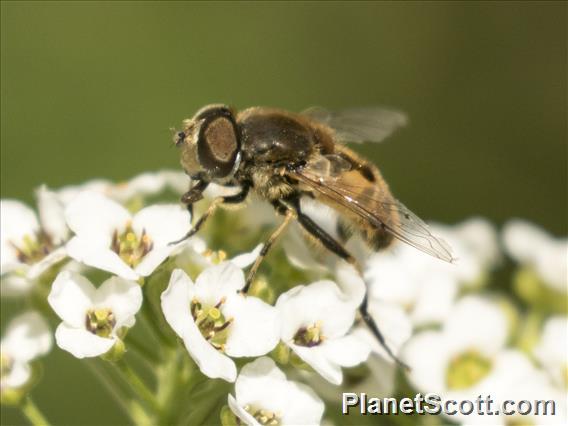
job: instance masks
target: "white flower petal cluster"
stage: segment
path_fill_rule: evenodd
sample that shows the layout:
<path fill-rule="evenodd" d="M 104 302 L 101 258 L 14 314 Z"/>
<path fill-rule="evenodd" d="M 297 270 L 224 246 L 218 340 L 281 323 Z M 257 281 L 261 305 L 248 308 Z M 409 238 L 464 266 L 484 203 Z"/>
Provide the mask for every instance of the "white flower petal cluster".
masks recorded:
<path fill-rule="evenodd" d="M 448 317 L 460 289 L 483 278 L 486 274 L 500 259 L 496 232 L 491 224 L 481 219 L 471 219 L 453 227 L 436 225 L 432 227 L 432 232 L 446 241 L 450 245 L 457 260 L 454 264 L 446 263 L 425 254 L 408 245 L 398 244 L 390 250 L 372 255 L 366 263 L 365 277 L 370 286 L 371 295 L 380 300 L 397 304 L 409 312 L 414 325 L 441 323 Z"/>
<path fill-rule="evenodd" d="M 324 410 L 324 404 L 308 386 L 288 380 L 282 371 L 277 368 L 273 360 L 267 357 L 262 357 L 242 367 L 235 384 L 235 396 L 228 394 L 228 403 L 231 410 L 241 421 L 250 426 L 259 426 L 263 424 L 294 425 L 320 425 Z"/>
<path fill-rule="evenodd" d="M 191 227 L 189 213 L 178 205 L 155 205 L 143 208 L 133 216 L 120 204 L 95 192 L 81 192 L 67 206 L 65 214 L 68 225 L 75 235 L 67 244 L 67 251 L 70 257 L 89 266 L 108 271 L 126 279 L 133 280 L 150 275 L 166 258 L 186 242 L 171 244 L 184 236 Z"/>
<path fill-rule="evenodd" d="M 13 282 L 15 291 L 19 288 L 26 289 L 26 284 L 35 279 L 52 266 L 64 259 L 66 255 L 65 249 L 61 246 L 66 240 L 69 232 L 64 222 L 62 206 L 55 201 L 53 194 L 42 187 L 37 191 L 38 199 L 39 218 L 33 210 L 19 201 L 6 199 L 0 200 L 0 271 L 3 277 L 11 273 L 27 278 L 26 282 Z"/>
<path fill-rule="evenodd" d="M 222 251 L 213 251 L 208 249 L 204 241 L 193 236 L 188 242 L 182 252 L 177 255 L 175 260 L 177 265 L 182 269 L 190 266 L 202 269 L 218 264 L 224 261 L 231 262 L 237 267 L 242 269 L 252 265 L 262 250 L 263 244 L 258 244 L 251 252 L 242 253 L 231 258 L 226 258 L 226 253 Z"/>
<path fill-rule="evenodd" d="M 58 198 L 65 205 L 69 204 L 76 196 L 82 192 L 95 192 L 110 198 L 122 204 L 127 203 L 133 199 L 141 197 L 142 198 L 153 196 L 168 190 L 177 194 L 182 194 L 189 188 L 189 181 L 186 173 L 169 170 L 164 170 L 155 172 L 146 172 L 133 177 L 127 181 L 118 183 L 103 179 L 94 179 L 80 185 L 67 186 L 57 191 Z"/>
<path fill-rule="evenodd" d="M 87 279 L 81 275 L 68 271 L 62 271 L 57 277 L 52 285 L 51 291 L 47 300 L 55 312 L 63 322 L 58 327 L 55 334 L 57 345 L 78 358 L 95 357 L 107 353 L 117 342 L 120 338 L 119 334 L 122 328 L 131 328 L 135 323 L 135 315 L 142 305 L 143 298 L 141 288 L 136 282 L 128 281 L 119 277 L 112 277 L 97 288 Z"/>
<path fill-rule="evenodd" d="M 475 401 L 479 395 L 491 395 L 497 405 L 508 399 L 513 399 L 522 390 L 530 390 L 533 384 L 543 381 L 543 375 L 532 363 L 528 357 L 518 350 L 507 348 L 508 322 L 505 313 L 497 303 L 479 296 L 466 296 L 459 300 L 452 309 L 448 318 L 440 331 L 424 331 L 412 337 L 403 352 L 404 361 L 413 367 L 409 374 L 410 381 L 419 391 L 436 393 L 446 399 L 462 400 L 466 399 Z M 465 423 L 482 422 L 483 418 L 471 415 L 453 419 Z M 504 418 L 495 417 L 492 423 L 504 424 Z M 547 386 L 551 385 L 544 381 Z"/>
<path fill-rule="evenodd" d="M 396 356 L 399 352 L 403 345 L 410 337 L 412 330 L 412 325 L 409 316 L 401 306 L 397 304 L 377 298 L 375 295 L 370 294 L 368 297 L 368 311 L 378 326 L 391 352 Z M 359 308 L 367 291 L 365 283 L 355 268 L 345 263 L 338 263 L 335 268 L 335 275 L 337 283 L 354 308 Z M 394 365 L 394 361 L 384 348 L 377 340 L 366 325 L 360 324 L 354 328 L 353 334 L 367 342 L 371 348 L 373 353 L 378 355 L 389 363 Z"/>
<path fill-rule="evenodd" d="M 550 318 L 545 322 L 540 340 L 537 344 L 533 351 L 536 358 L 547 373 L 554 384 L 560 389 L 568 389 L 568 317 L 558 315 Z"/>
<path fill-rule="evenodd" d="M 282 322 L 281 333 L 281 340 L 287 345 L 304 361 L 331 383 L 340 384 L 343 379 L 341 367 L 352 367 L 364 362 L 369 356 L 371 349 L 363 340 L 350 333 L 355 319 L 356 308 L 351 301 L 344 296 L 336 284 L 331 281 L 324 280 L 313 283 L 307 286 L 297 286 L 283 294 L 277 299 L 276 307 L 280 313 Z"/>
<path fill-rule="evenodd" d="M 546 285 L 562 293 L 567 293 L 568 285 L 568 238 L 555 238 L 540 228 L 526 221 L 520 220 L 513 220 L 506 223 L 503 233 L 503 241 L 508 253 L 515 261 L 533 268 Z"/>
<path fill-rule="evenodd" d="M 17 389 L 27 384 L 31 377 L 31 369 L 29 363 L 40 356 L 47 354 L 50 350 L 52 346 L 52 335 L 46 322 L 40 314 L 34 311 L 30 311 L 20 315 L 12 320 L 9 324 L 0 343 L 0 355 L 1 373 L 0 390 L 3 392 L 10 389 Z"/>
<path fill-rule="evenodd" d="M 275 347 L 279 339 L 280 322 L 277 311 L 271 306 L 257 298 L 240 293 L 245 284 L 244 272 L 231 262 L 224 262 L 204 270 L 198 277 L 195 284 L 182 269 L 173 270 L 168 287 L 161 297 L 162 310 L 167 321 L 175 332 L 183 341 L 189 353 L 205 375 L 212 378 L 221 378 L 231 382 L 235 381 L 237 374 L 235 363 L 230 357 L 247 357 L 264 355 Z"/>

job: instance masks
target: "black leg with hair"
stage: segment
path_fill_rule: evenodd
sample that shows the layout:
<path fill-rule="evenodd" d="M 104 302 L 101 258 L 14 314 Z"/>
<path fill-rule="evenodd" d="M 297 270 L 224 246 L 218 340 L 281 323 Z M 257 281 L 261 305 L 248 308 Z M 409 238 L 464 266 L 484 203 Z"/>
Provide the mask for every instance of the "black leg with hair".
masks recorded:
<path fill-rule="evenodd" d="M 286 228 L 295 217 L 294 211 L 287 208 L 283 210 L 277 208 L 277 212 L 285 216 L 283 221 L 272 233 L 264 244 L 259 256 L 257 257 L 248 274 L 245 285 L 241 291 L 247 293 L 256 275 L 256 273 L 262 262 L 272 247 Z"/>
<path fill-rule="evenodd" d="M 310 218 L 301 212 L 299 206 L 299 202 L 295 201 L 293 204 L 296 211 L 298 221 L 305 230 L 316 239 L 327 249 L 335 254 L 339 257 L 355 267 L 363 279 L 362 270 L 357 260 L 338 242 Z M 386 343 L 385 339 L 373 318 L 368 311 L 368 298 L 366 292 L 360 308 L 359 309 L 362 319 L 387 353 L 396 363 L 406 369 L 410 368 L 396 357 Z"/>
<path fill-rule="evenodd" d="M 244 184 L 241 188 L 240 192 L 234 195 L 219 197 L 215 199 L 204 214 L 200 217 L 192 228 L 185 236 L 178 240 L 169 243 L 170 245 L 177 244 L 191 237 L 196 234 L 219 205 L 224 204 L 237 204 L 243 202 L 248 195 L 250 188 L 250 184 Z M 181 201 L 187 204 L 188 211 L 193 212 L 193 204 L 203 198 L 203 192 L 209 183 L 204 181 L 200 181 L 184 195 L 183 194 Z"/>

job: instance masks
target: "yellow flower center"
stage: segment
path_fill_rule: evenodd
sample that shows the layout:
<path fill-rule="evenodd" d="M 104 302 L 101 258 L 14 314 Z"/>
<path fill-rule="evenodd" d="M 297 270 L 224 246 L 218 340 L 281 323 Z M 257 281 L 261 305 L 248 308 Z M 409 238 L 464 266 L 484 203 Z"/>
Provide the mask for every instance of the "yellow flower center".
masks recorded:
<path fill-rule="evenodd" d="M 86 329 L 92 333 L 98 336 L 103 337 L 109 337 L 113 329 L 116 324 L 116 320 L 111 310 L 107 308 L 103 308 L 99 309 L 91 309 L 87 311 L 86 318 Z"/>
<path fill-rule="evenodd" d="M 133 230 L 131 224 L 128 224 L 125 230 L 119 235 L 117 230 L 114 232 L 111 245 L 111 249 L 119 255 L 122 260 L 130 266 L 134 267 L 140 263 L 143 258 L 153 247 L 153 242 L 146 233 L 144 229 L 139 237 Z"/>
<path fill-rule="evenodd" d="M 10 245 L 16 250 L 18 260 L 23 263 L 29 264 L 33 264 L 41 260 L 54 250 L 55 246 L 50 236 L 45 231 L 41 230 L 32 235 L 26 234 L 18 245 L 10 241 Z"/>
<path fill-rule="evenodd" d="M 450 363 L 446 375 L 446 383 L 449 389 L 464 389 L 475 385 L 489 374 L 492 366 L 490 360 L 484 357 L 476 351 L 470 350 L 453 359 Z"/>
<path fill-rule="evenodd" d="M 254 408 L 248 405 L 243 408 L 256 419 L 259 424 L 263 425 L 267 425 L 276 426 L 281 424 L 282 413 L 274 412 L 267 410 Z"/>
<path fill-rule="evenodd" d="M 297 345 L 301 346 L 310 347 L 316 346 L 322 343 L 325 338 L 322 333 L 321 328 L 321 322 L 317 320 L 317 322 L 307 327 L 301 327 L 296 333 L 292 341 Z"/>
<path fill-rule="evenodd" d="M 228 337 L 228 330 L 233 320 L 232 318 L 226 319 L 225 318 L 220 309 L 225 300 L 224 298 L 214 306 L 208 306 L 204 305 L 195 298 L 190 305 L 191 314 L 203 337 L 213 345 L 218 350 L 223 351 Z"/>
<path fill-rule="evenodd" d="M 222 250 L 216 251 L 210 250 L 212 249 L 207 249 L 202 255 L 208 259 L 214 264 L 218 264 L 222 262 L 227 259 L 227 254 L 226 252 Z"/>

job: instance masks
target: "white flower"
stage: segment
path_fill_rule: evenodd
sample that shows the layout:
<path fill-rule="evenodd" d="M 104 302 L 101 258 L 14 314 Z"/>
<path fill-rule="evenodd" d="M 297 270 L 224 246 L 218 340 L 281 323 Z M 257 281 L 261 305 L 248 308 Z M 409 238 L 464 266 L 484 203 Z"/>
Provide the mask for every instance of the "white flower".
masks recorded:
<path fill-rule="evenodd" d="M 155 172 L 146 172 L 138 175 L 125 182 L 119 183 L 106 188 L 105 195 L 124 204 L 135 197 L 149 197 L 170 190 L 175 193 L 181 194 L 189 189 L 190 183 L 189 177 L 184 173 L 180 171 L 173 171 L 166 170 Z"/>
<path fill-rule="evenodd" d="M 228 398 L 229 407 L 238 418 L 249 426 L 259 426 L 263 424 L 296 425 L 319 425 L 324 411 L 324 404 L 310 388 L 302 384 L 287 380 L 283 372 L 277 368 L 273 360 L 267 357 L 262 357 L 243 367 L 235 383 L 235 397 L 229 393 Z"/>
<path fill-rule="evenodd" d="M 409 317 L 402 307 L 397 304 L 379 299 L 370 293 L 368 296 L 368 311 L 374 319 L 382 334 L 390 350 L 396 356 L 404 343 L 409 339 L 412 331 L 412 325 Z M 335 275 L 338 284 L 344 294 L 344 298 L 350 302 L 354 308 L 359 308 L 365 295 L 366 289 L 365 283 L 357 272 L 355 268 L 343 262 L 336 264 Z M 382 346 L 364 323 L 355 327 L 352 333 L 367 342 L 371 348 L 372 352 L 387 360 L 390 364 L 394 362 Z"/>
<path fill-rule="evenodd" d="M 568 318 L 565 316 L 556 316 L 548 319 L 544 326 L 540 341 L 534 349 L 535 356 L 542 366 L 548 373 L 552 381 L 561 389 L 568 389 Z"/>
<path fill-rule="evenodd" d="M 225 262 L 202 271 L 194 283 L 182 269 L 173 270 L 168 287 L 161 297 L 162 310 L 167 321 L 178 336 L 182 338 L 189 353 L 205 375 L 212 378 L 220 378 L 232 382 L 236 377 L 236 365 L 230 357 L 260 356 L 265 354 L 274 348 L 278 342 L 280 325 L 278 313 L 274 308 L 257 298 L 239 293 L 245 284 L 243 271 L 230 262 Z"/>
<path fill-rule="evenodd" d="M 119 339 L 119 333 L 123 327 L 131 328 L 135 322 L 135 315 L 141 307 L 143 298 L 141 288 L 137 283 L 113 276 L 96 289 L 84 276 L 68 271 L 60 272 L 52 285 L 53 286 L 47 300 L 55 312 L 63 321 L 58 327 L 55 334 L 57 345 L 78 358 L 91 357 L 102 355 L 109 351 Z"/>
<path fill-rule="evenodd" d="M 455 264 L 446 263 L 425 254 L 408 245 L 400 243 L 391 249 L 373 255 L 366 264 L 365 277 L 370 286 L 370 293 L 379 300 L 399 304 L 409 312 L 413 323 L 417 325 L 442 322 L 447 318 L 460 288 L 483 278 L 487 273 L 500 259 L 495 229 L 487 221 L 480 219 L 471 219 L 453 227 L 437 225 L 432 226 L 432 232 L 447 241 L 457 259 Z"/>
<path fill-rule="evenodd" d="M 258 244 L 252 251 L 240 254 L 231 258 L 227 258 L 227 254 L 223 251 L 213 251 L 207 248 L 204 241 L 197 237 L 192 237 L 182 252 L 177 255 L 175 261 L 176 265 L 183 269 L 196 267 L 200 270 L 210 267 L 225 261 L 233 263 L 237 267 L 243 269 L 251 265 L 259 255 L 264 244 Z"/>
<path fill-rule="evenodd" d="M 82 192 L 69 204 L 65 212 L 67 223 L 76 235 L 66 244 L 69 256 L 87 265 L 111 272 L 124 278 L 133 280 L 149 275 L 175 250 L 187 241 L 174 245 L 170 244 L 183 237 L 191 227 L 189 213 L 178 205 L 155 205 L 144 208 L 133 216 L 121 205 L 99 194 L 91 192 Z"/>
<path fill-rule="evenodd" d="M 353 303 L 342 294 L 336 284 L 330 281 L 319 281 L 307 286 L 298 286 L 281 295 L 277 301 L 276 306 L 280 313 L 282 322 L 281 333 L 281 339 L 304 361 L 331 383 L 340 384 L 343 377 L 341 367 L 352 367 L 366 360 L 370 352 L 370 348 L 363 340 L 348 333 L 354 323 L 356 308 Z"/>
<path fill-rule="evenodd" d="M 433 392 L 447 399 L 475 401 L 479 395 L 491 395 L 498 406 L 505 399 L 512 399 L 511 394 L 512 390 L 524 384 L 530 384 L 530 377 L 535 377 L 532 373 L 535 369 L 528 357 L 519 351 L 505 348 L 508 332 L 508 322 L 505 313 L 497 303 L 478 296 L 468 296 L 463 298 L 455 305 L 440 331 L 424 331 L 412 337 L 404 349 L 403 358 L 411 369 L 409 376 L 410 382 L 420 391 L 424 393 Z M 467 423 L 484 421 L 482 418 L 467 416 L 461 419 L 451 418 Z M 502 418 L 494 418 L 493 422 L 504 423 Z"/>
<path fill-rule="evenodd" d="M 71 202 L 79 193 L 87 191 L 101 194 L 121 203 L 127 203 L 137 197 L 147 197 L 160 194 L 168 189 L 177 194 L 183 194 L 189 187 L 190 181 L 189 177 L 180 171 L 164 170 L 155 172 L 146 172 L 133 177 L 127 181 L 116 183 L 103 179 L 96 179 L 88 181 L 82 184 L 63 187 L 57 191 L 58 198 L 65 205 Z"/>
<path fill-rule="evenodd" d="M 558 239 L 553 237 L 540 228 L 528 222 L 521 220 L 511 220 L 506 225 L 503 232 L 503 240 L 508 253 L 516 261 L 522 264 L 526 264 L 535 270 L 544 283 L 563 293 L 567 293 L 568 279 L 567 265 L 568 253 L 568 238 Z"/>
<path fill-rule="evenodd" d="M 67 238 L 68 231 L 65 226 L 61 226 L 62 220 L 62 211 L 60 206 L 53 201 L 53 194 L 42 187 L 38 191 L 38 205 L 40 221 L 34 211 L 21 202 L 14 200 L 0 200 L 0 267 L 2 275 L 13 272 L 32 280 L 38 277 L 49 268 L 66 257 L 65 249 L 61 245 Z"/>
<path fill-rule="evenodd" d="M 31 374 L 31 370 L 29 363 L 38 357 L 49 352 L 52 345 L 52 335 L 45 320 L 36 312 L 28 312 L 13 319 L 8 326 L 0 343 L 0 354 L 1 377 L 0 388 L 2 392 L 8 389 L 15 389 L 23 386 L 29 381 Z"/>

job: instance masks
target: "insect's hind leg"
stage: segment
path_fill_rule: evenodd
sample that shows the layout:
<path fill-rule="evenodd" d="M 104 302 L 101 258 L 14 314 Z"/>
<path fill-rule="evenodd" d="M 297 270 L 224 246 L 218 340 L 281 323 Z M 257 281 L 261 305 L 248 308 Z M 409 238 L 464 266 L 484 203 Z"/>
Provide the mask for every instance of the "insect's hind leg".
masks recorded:
<path fill-rule="evenodd" d="M 304 229 L 321 243 L 324 247 L 355 267 L 364 282 L 363 271 L 358 261 L 338 242 L 310 218 L 299 210 L 299 206 L 297 203 L 296 212 L 298 221 Z M 382 334 L 375 321 L 368 311 L 368 297 L 366 291 L 363 301 L 359 308 L 360 313 L 363 320 L 390 357 L 400 366 L 408 370 L 408 366 L 395 356 L 387 344 Z"/>

